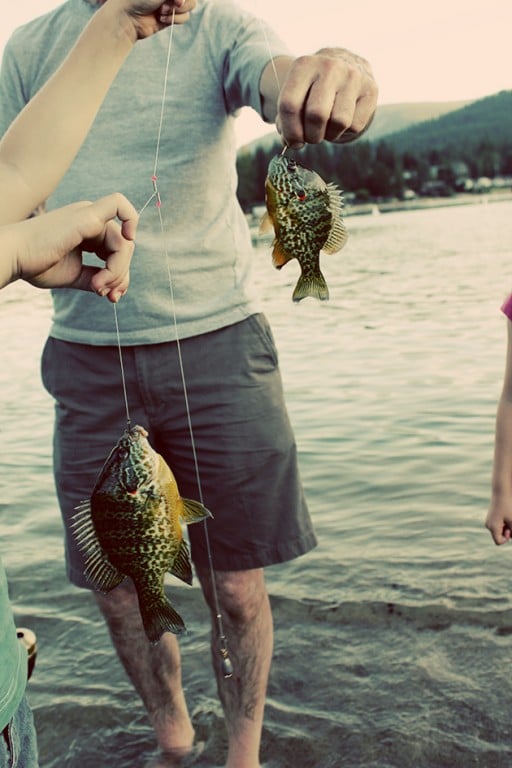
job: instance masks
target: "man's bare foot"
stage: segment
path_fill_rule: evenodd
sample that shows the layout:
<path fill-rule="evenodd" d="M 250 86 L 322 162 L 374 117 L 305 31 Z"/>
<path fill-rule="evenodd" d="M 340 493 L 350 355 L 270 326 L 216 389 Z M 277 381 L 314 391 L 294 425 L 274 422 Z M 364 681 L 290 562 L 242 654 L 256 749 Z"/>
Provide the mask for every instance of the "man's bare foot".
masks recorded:
<path fill-rule="evenodd" d="M 153 758 L 146 764 L 145 768 L 187 768 L 194 765 L 204 751 L 205 746 L 205 742 L 198 742 L 190 748 L 179 748 L 163 751 Z"/>

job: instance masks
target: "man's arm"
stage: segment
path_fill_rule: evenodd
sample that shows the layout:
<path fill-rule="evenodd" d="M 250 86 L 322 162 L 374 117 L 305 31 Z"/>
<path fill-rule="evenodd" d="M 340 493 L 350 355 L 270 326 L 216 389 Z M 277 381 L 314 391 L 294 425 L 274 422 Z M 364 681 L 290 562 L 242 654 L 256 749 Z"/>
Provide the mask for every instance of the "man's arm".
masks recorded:
<path fill-rule="evenodd" d="M 147 37 L 168 25 L 172 19 L 172 9 L 176 9 L 175 22 L 184 23 L 195 4 L 195 0 L 169 0 L 163 4 L 160 0 L 108 0 L 94 15 L 63 64 L 14 121 L 0 143 L 0 224 L 10 223 L 25 218 L 49 196 L 69 167 L 86 136 L 101 104 L 112 82 L 137 39 Z"/>
<path fill-rule="evenodd" d="M 324 140 L 342 143 L 358 137 L 369 127 L 376 109 L 378 89 L 369 64 L 366 60 L 344 49 L 325 48 L 312 55 L 293 58 L 284 56 L 276 58 L 267 65 L 262 74 L 260 85 L 264 118 L 275 123 L 285 143 L 292 147 L 299 147 L 306 143 L 318 143 Z"/>

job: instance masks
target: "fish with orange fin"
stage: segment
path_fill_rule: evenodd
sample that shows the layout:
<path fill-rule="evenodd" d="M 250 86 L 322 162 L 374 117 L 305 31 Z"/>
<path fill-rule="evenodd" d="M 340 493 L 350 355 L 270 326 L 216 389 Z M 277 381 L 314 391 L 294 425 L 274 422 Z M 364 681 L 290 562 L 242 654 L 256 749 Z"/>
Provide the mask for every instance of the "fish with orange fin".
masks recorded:
<path fill-rule="evenodd" d="M 273 243 L 272 261 L 275 267 L 280 270 L 290 259 L 297 258 L 301 268 L 301 274 L 293 294 L 293 301 L 297 302 L 310 295 L 324 301 L 329 298 L 329 291 L 319 263 L 320 250 L 329 255 L 338 252 L 346 243 L 348 236 L 342 217 L 343 201 L 341 192 L 333 183 L 327 183 L 315 172 L 301 166 L 283 153 L 270 161 L 265 186 L 266 205 L 267 209 L 260 226 L 261 234 L 273 228 L 275 236 Z"/>
<path fill-rule="evenodd" d="M 212 516 L 201 503 L 181 497 L 173 474 L 164 460 L 150 445 L 144 427 L 136 425 L 127 428 L 105 462 L 89 499 L 78 505 L 73 524 L 78 545 L 85 557 L 85 574 L 92 587 L 107 594 L 127 577 L 132 579 L 137 592 L 140 611 L 145 631 L 150 642 L 157 643 L 165 630 L 179 635 L 186 630 L 184 621 L 167 599 L 164 590 L 164 574 L 169 572 L 188 584 L 192 584 L 192 571 L 188 545 L 183 536 L 181 523 L 191 524 Z"/>

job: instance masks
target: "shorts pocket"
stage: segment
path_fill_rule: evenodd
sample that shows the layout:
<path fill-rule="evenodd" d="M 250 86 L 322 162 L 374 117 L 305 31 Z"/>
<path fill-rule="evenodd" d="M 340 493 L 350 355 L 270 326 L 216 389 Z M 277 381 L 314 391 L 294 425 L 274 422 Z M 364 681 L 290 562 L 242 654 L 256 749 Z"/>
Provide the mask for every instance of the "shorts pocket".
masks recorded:
<path fill-rule="evenodd" d="M 55 397 L 54 391 L 55 377 L 55 364 L 53 360 L 53 355 L 52 353 L 54 341 L 50 336 L 44 346 L 41 358 L 41 378 L 43 385 L 49 394 Z"/>
<path fill-rule="evenodd" d="M 247 321 L 250 325 L 252 330 L 256 333 L 263 344 L 267 355 L 271 358 L 273 366 L 277 367 L 279 362 L 277 349 L 270 325 L 265 315 L 261 313 L 250 316 Z"/>

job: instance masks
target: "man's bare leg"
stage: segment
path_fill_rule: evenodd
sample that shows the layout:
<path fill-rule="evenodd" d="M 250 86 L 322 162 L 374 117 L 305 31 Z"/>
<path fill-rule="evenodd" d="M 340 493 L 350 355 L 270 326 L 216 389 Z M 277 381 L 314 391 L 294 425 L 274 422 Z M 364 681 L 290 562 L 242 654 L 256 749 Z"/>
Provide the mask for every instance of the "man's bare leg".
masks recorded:
<path fill-rule="evenodd" d="M 159 747 L 164 752 L 178 756 L 189 751 L 194 739 L 194 731 L 185 700 L 181 679 L 181 666 L 179 645 L 175 636 L 169 633 L 164 634 L 158 644 L 153 645 L 148 642 L 141 620 L 136 593 L 132 583 L 128 580 L 105 596 L 96 594 L 97 601 L 107 623 L 114 646 L 127 674 L 145 705 L 151 723 L 155 731 Z"/>
<path fill-rule="evenodd" d="M 228 737 L 228 756 L 225 768 L 260 768 L 259 756 L 266 692 L 273 648 L 273 628 L 270 604 L 265 584 L 263 569 L 233 572 L 215 572 L 215 581 L 224 630 L 234 671 L 231 678 L 225 679 L 221 670 L 222 656 L 219 651 L 216 611 L 212 590 L 210 573 L 208 569 L 199 569 L 198 575 L 212 615 L 212 655 L 219 693 L 224 712 Z"/>

